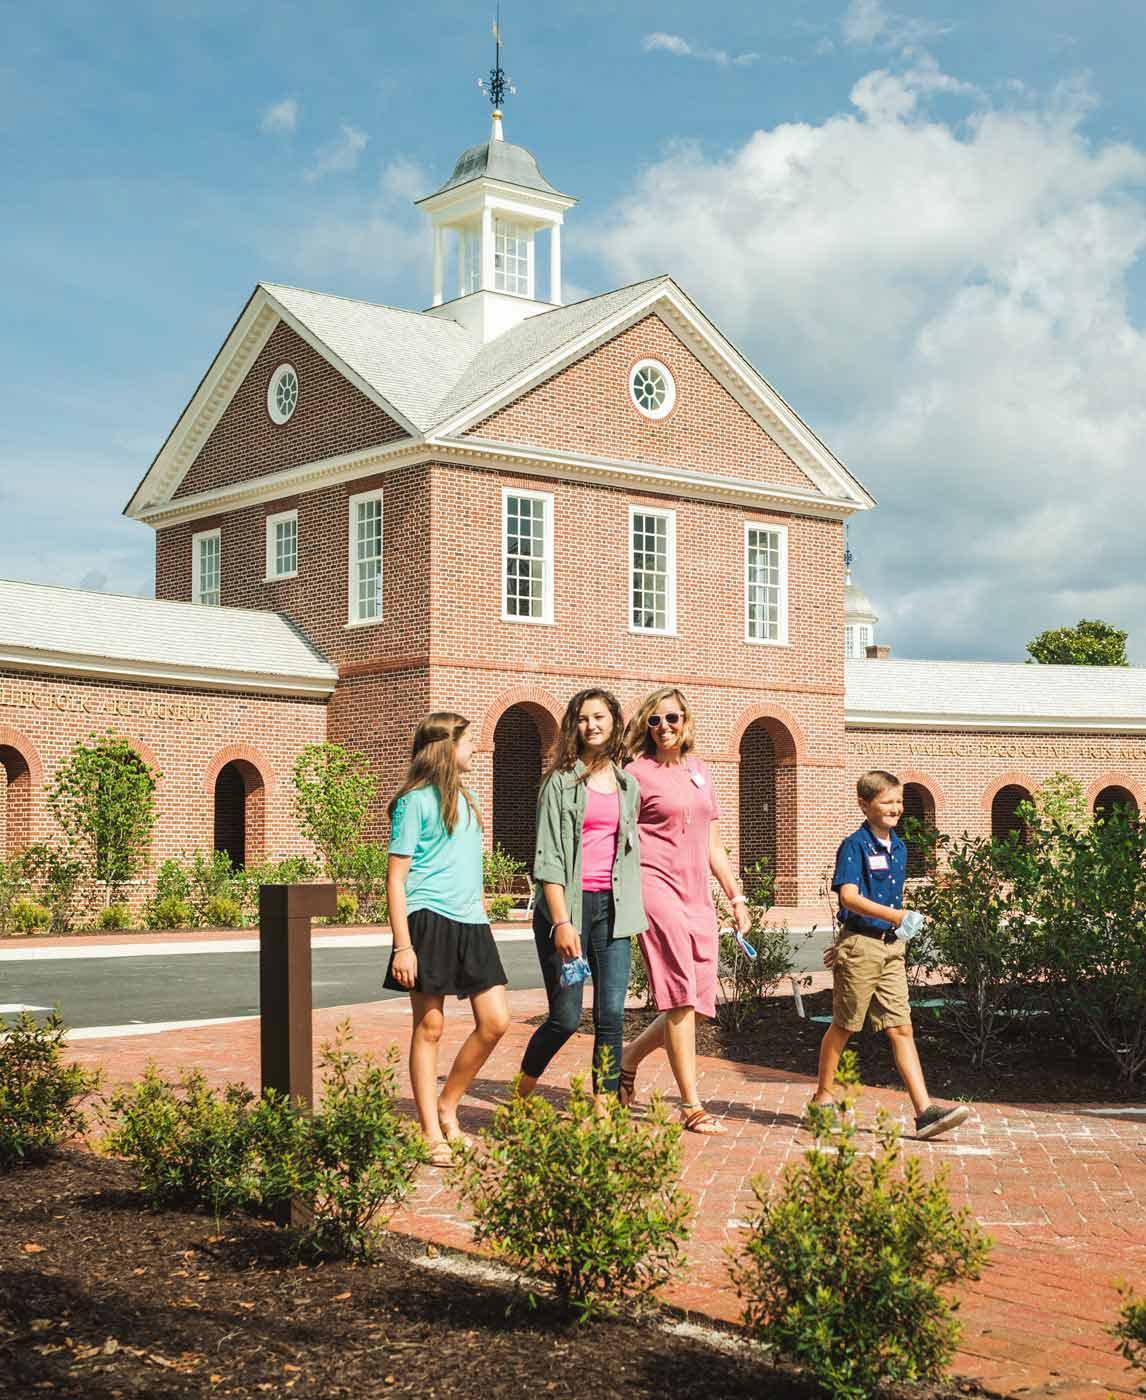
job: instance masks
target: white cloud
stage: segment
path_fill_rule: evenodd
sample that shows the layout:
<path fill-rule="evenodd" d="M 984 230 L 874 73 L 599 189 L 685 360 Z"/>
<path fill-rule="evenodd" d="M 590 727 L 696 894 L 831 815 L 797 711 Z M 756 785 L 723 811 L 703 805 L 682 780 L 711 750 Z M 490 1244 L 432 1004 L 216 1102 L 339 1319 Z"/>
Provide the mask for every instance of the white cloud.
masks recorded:
<path fill-rule="evenodd" d="M 296 130 L 300 108 L 299 101 L 291 96 L 263 109 L 260 120 L 260 130 L 268 134 L 284 132 L 292 133 Z"/>
<path fill-rule="evenodd" d="M 846 44 L 856 47 L 886 46 L 891 47 L 909 46 L 928 43 L 950 32 L 953 26 L 888 11 L 879 0 L 851 0 L 841 20 L 841 33 Z"/>
<path fill-rule="evenodd" d="M 1076 89 L 1019 107 L 993 109 L 981 98 L 962 121 L 940 121 L 926 111 L 933 93 L 967 93 L 968 87 L 917 55 L 907 71 L 869 73 L 852 89 L 853 113 L 755 132 L 732 154 L 712 158 L 694 144 L 670 148 L 589 236 L 617 284 L 670 270 L 800 410 L 881 501 L 877 510 L 853 523 L 858 580 L 882 611 L 882 637 L 904 655 L 1022 656 L 1026 640 L 1043 628 L 1097 615 L 1130 629 L 1132 657 L 1146 663 L 1146 585 L 1141 572 L 1141 444 L 1146 441 L 1146 330 L 1131 317 L 1125 279 L 1146 248 L 1146 153 L 1127 145 L 1092 146 L 1081 127 L 1089 96 Z"/>
<path fill-rule="evenodd" d="M 349 124 L 342 124 L 338 136 L 320 148 L 313 162 L 305 173 L 305 178 L 312 182 L 332 173 L 342 173 L 355 169 L 369 141 L 367 133 Z"/>
<path fill-rule="evenodd" d="M 644 52 L 663 51 L 682 57 L 688 57 L 725 67 L 732 66 L 743 67 L 753 65 L 761 56 L 756 52 L 744 52 L 734 55 L 724 50 L 695 45 L 678 35 L 662 32 L 655 32 L 645 35 L 643 46 Z"/>

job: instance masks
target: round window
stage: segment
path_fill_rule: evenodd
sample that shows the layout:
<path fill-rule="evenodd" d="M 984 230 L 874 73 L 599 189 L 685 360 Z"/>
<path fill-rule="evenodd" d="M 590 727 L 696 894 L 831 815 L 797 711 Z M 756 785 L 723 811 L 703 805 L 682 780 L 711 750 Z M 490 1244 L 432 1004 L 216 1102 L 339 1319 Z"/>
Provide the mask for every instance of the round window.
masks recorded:
<path fill-rule="evenodd" d="M 286 423 L 293 413 L 297 405 L 299 396 L 299 379 L 296 370 L 289 364 L 281 364 L 271 376 L 267 392 L 267 411 L 273 422 L 280 425 Z"/>
<path fill-rule="evenodd" d="M 656 360 L 641 360 L 630 370 L 629 387 L 633 402 L 641 413 L 652 419 L 663 418 L 671 411 L 675 403 L 675 384 L 671 373 L 665 365 Z"/>

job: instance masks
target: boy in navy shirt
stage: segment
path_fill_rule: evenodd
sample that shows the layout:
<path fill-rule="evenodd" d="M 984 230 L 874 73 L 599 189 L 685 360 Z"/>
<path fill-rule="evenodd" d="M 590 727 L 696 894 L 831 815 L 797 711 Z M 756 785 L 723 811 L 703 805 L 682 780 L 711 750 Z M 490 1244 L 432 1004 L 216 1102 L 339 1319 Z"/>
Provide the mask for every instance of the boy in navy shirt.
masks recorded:
<path fill-rule="evenodd" d="M 903 813 L 903 788 L 896 777 L 880 769 L 864 773 L 857 782 L 857 795 L 865 820 L 838 848 L 832 888 L 838 894 L 840 927 L 835 943 L 825 952 L 824 963 L 833 970 L 833 1018 L 820 1046 L 818 1086 L 811 1102 L 818 1104 L 834 1103 L 832 1091 L 840 1056 L 852 1033 L 867 1025 L 888 1034 L 896 1066 L 914 1106 L 916 1137 L 927 1140 L 962 1123 L 971 1112 L 964 1103 L 947 1108 L 930 1101 L 913 1037 L 903 943 L 897 931 L 907 915 L 902 906 L 908 849 L 894 830 Z"/>

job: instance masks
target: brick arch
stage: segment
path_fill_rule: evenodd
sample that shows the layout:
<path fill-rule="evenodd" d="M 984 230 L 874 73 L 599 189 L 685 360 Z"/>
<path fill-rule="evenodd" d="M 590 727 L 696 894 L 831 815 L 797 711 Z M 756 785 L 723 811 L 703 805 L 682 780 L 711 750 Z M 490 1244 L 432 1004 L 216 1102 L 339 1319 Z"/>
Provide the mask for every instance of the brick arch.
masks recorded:
<path fill-rule="evenodd" d="M 494 735 L 498 723 L 506 711 L 519 704 L 528 711 L 538 724 L 544 746 L 551 745 L 559 729 L 565 709 L 548 692 L 540 688 L 521 687 L 503 693 L 488 707 L 482 722 L 479 751 L 492 753 L 494 749 Z"/>
<path fill-rule="evenodd" d="M 897 775 L 904 786 L 913 784 L 926 790 L 931 800 L 933 808 L 933 820 L 935 827 L 942 830 L 941 815 L 945 811 L 946 801 L 941 788 L 935 780 L 919 770 L 910 768 L 897 770 Z"/>
<path fill-rule="evenodd" d="M 765 721 L 765 726 L 777 747 L 776 762 L 778 766 L 800 766 L 807 761 L 806 744 L 801 727 L 793 715 L 781 707 L 772 705 L 762 706 L 757 705 L 746 708 L 733 725 L 727 751 L 730 761 L 738 762 L 742 741 L 747 730 L 758 721 Z"/>
<path fill-rule="evenodd" d="M 8 727 L 0 726 L 0 860 L 10 859 L 31 843 L 32 836 L 34 794 L 42 787 L 43 767 L 35 748 L 27 737 Z"/>
<path fill-rule="evenodd" d="M 203 790 L 206 795 L 213 796 L 219 773 L 230 762 L 246 763 L 255 770 L 264 788 L 269 792 L 274 785 L 274 774 L 270 763 L 260 751 L 248 744 L 236 744 L 225 747 L 213 758 L 204 773 Z"/>
<path fill-rule="evenodd" d="M 1140 812 L 1146 812 L 1146 789 L 1138 782 L 1124 773 L 1112 772 L 1103 775 L 1092 782 L 1086 791 L 1086 799 L 1089 810 L 1093 813 L 1096 799 L 1105 788 L 1112 787 L 1121 787 L 1131 794 L 1137 803 Z"/>
<path fill-rule="evenodd" d="M 28 769 L 29 780 L 33 785 L 38 786 L 43 783 L 44 777 L 43 764 L 33 743 L 26 735 L 11 727 L 0 725 L 0 748 L 10 748 L 20 755 Z"/>
<path fill-rule="evenodd" d="M 997 778 L 984 792 L 981 798 L 981 804 L 984 811 L 989 815 L 995 798 L 1003 788 L 1013 785 L 1024 787 L 1032 796 L 1041 785 L 1027 774 L 1012 770 L 1005 773 Z"/>

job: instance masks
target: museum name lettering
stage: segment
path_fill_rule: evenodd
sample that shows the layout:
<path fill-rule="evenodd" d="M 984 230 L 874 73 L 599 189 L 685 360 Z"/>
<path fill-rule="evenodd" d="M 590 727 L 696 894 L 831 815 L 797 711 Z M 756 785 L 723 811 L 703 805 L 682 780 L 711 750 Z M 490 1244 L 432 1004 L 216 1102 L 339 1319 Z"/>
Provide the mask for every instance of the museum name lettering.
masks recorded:
<path fill-rule="evenodd" d="M 886 740 L 866 740 L 854 745 L 857 752 L 866 755 L 882 755 L 892 751 L 917 757 L 956 757 L 972 759 L 991 758 L 1059 759 L 1140 760 L 1146 755 L 1146 750 L 1140 745 L 1088 742 L 1084 740 L 1060 741 L 984 741 L 973 738 L 929 741 L 898 741 L 889 735 Z"/>
<path fill-rule="evenodd" d="M 211 717 L 209 705 L 204 701 L 122 695 L 109 698 L 85 691 L 43 690 L 0 682 L 0 707 L 99 717 L 134 718 L 178 722 L 204 721 Z"/>

